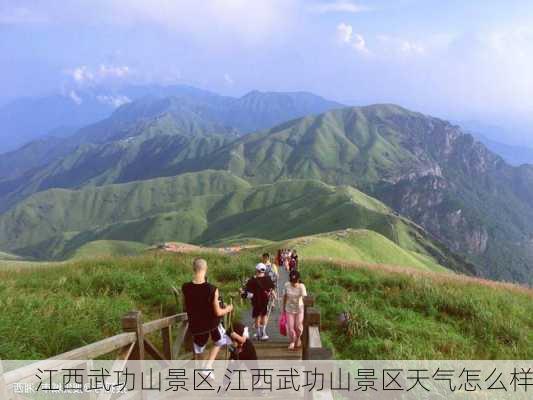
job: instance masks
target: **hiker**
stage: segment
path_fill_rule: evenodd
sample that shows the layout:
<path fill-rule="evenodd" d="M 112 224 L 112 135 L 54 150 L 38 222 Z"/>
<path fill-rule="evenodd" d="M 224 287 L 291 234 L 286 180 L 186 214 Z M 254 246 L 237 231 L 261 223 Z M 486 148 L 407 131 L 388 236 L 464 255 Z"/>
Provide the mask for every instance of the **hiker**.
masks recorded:
<path fill-rule="evenodd" d="M 283 266 L 287 273 L 291 272 L 290 271 L 290 262 L 288 258 L 285 258 L 283 261 Z"/>
<path fill-rule="evenodd" d="M 239 322 L 234 322 L 232 329 L 227 331 L 227 335 L 232 339 L 233 345 L 232 351 L 230 353 L 230 360 L 257 360 L 257 356 L 256 352 L 255 347 L 249 338 L 248 328 Z"/>
<path fill-rule="evenodd" d="M 279 272 L 276 264 L 273 264 L 270 260 L 270 254 L 268 253 L 263 253 L 261 258 L 261 262 L 266 265 L 266 275 L 269 276 L 274 284 L 275 288 L 274 290 L 277 292 L 277 285 L 279 274 Z"/>
<path fill-rule="evenodd" d="M 289 267 L 291 271 L 293 270 L 297 270 L 298 268 L 298 256 L 296 250 L 292 250 L 292 252 L 289 263 Z"/>
<path fill-rule="evenodd" d="M 226 332 L 227 336 L 231 339 L 232 344 L 230 352 L 229 362 L 224 375 L 222 387 L 224 391 L 220 394 L 224 395 L 227 394 L 232 381 L 233 374 L 237 372 L 240 375 L 244 370 L 249 370 L 251 374 L 259 370 L 258 359 L 255 347 L 254 345 L 248 336 L 248 328 L 239 322 L 234 322 L 232 328 Z M 257 387 L 253 390 L 260 390 L 260 387 Z"/>
<path fill-rule="evenodd" d="M 256 272 L 255 276 L 248 280 L 243 293 L 246 297 L 251 298 L 252 304 L 252 318 L 254 319 L 256 331 L 255 338 L 265 341 L 269 339 L 266 330 L 268 320 L 269 306 L 270 300 L 273 295 L 275 286 L 270 277 L 266 275 L 267 268 L 265 264 L 261 263 L 256 265 Z"/>
<path fill-rule="evenodd" d="M 278 249 L 277 252 L 276 260 L 276 264 L 281 267 L 283 262 L 282 255 L 282 249 Z"/>
<path fill-rule="evenodd" d="M 303 330 L 304 306 L 303 298 L 307 295 L 306 286 L 300 281 L 300 273 L 294 269 L 289 275 L 289 281 L 285 283 L 285 286 L 283 302 L 283 312 L 286 313 L 287 321 L 287 329 L 289 340 L 289 344 L 288 349 L 291 350 L 301 347 L 301 337 Z"/>
<path fill-rule="evenodd" d="M 198 258 L 193 261 L 193 281 L 183 284 L 182 291 L 184 298 L 185 309 L 188 317 L 190 331 L 193 337 L 193 347 L 195 358 L 200 356 L 204 351 L 210 336 L 214 345 L 209 354 L 207 360 L 211 363 L 215 360 L 221 347 L 227 343 L 224 329 L 220 323 L 220 318 L 230 313 L 233 309 L 232 305 L 223 306 L 219 295 L 219 291 L 217 287 L 207 282 L 206 275 L 208 268 L 206 260 Z"/>

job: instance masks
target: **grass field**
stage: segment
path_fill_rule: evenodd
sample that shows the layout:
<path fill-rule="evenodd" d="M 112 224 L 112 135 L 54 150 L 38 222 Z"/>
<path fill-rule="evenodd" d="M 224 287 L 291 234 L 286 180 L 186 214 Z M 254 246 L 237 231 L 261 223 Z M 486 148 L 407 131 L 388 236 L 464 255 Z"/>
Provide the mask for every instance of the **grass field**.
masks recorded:
<path fill-rule="evenodd" d="M 71 258 L 75 259 L 86 258 L 93 258 L 96 256 L 127 256 L 138 255 L 147 249 L 147 245 L 142 243 L 127 241 L 105 240 L 99 240 L 95 241 L 89 242 L 76 249 L 71 255 Z"/>
<path fill-rule="evenodd" d="M 311 294 L 315 295 L 322 314 L 325 343 L 333 347 L 337 358 L 363 359 L 531 359 L 533 355 L 533 293 L 520 287 L 476 280 L 449 273 L 426 272 L 420 269 L 352 262 L 311 261 L 302 257 L 302 274 Z M 174 300 L 170 290 L 170 285 L 179 285 L 189 279 L 190 267 L 194 254 L 165 254 L 156 253 L 143 256 L 75 260 L 50 268 L 30 268 L 0 273 L 0 359 L 37 359 L 49 357 L 120 332 L 120 317 L 129 310 L 141 309 L 147 320 L 159 317 L 164 309 L 172 308 Z M 204 254 L 210 264 L 209 279 L 220 287 L 226 300 L 237 292 L 243 278 L 251 275 L 258 256 L 255 251 L 249 250 L 237 255 Z M 340 311 L 346 311 L 351 317 L 347 327 L 339 327 L 337 320 Z"/>
<path fill-rule="evenodd" d="M 433 259 L 417 252 L 404 249 L 385 237 L 373 231 L 349 229 L 345 230 L 292 239 L 266 247 L 273 253 L 279 248 L 295 248 L 304 258 L 322 258 L 334 260 L 347 260 L 381 264 L 389 264 L 417 268 L 424 270 L 444 272 L 448 270 L 441 266 Z"/>

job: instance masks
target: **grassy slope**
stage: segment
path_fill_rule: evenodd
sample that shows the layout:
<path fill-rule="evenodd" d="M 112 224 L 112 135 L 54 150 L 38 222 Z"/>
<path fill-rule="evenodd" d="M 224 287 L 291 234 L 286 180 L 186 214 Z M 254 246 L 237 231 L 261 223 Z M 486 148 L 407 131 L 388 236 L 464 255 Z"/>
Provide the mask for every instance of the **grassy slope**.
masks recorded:
<path fill-rule="evenodd" d="M 252 187 L 242 179 L 222 171 L 204 171 L 171 178 L 162 178 L 125 184 L 86 188 L 80 191 L 50 190 L 32 196 L 14 209 L 0 217 L 0 245 L 7 250 L 36 258 L 63 259 L 73 255 L 80 246 L 98 240 L 128 241 L 152 244 L 163 241 L 174 241 L 194 243 L 214 243 L 222 240 L 237 241 L 247 238 L 278 240 L 349 228 L 373 230 L 386 237 L 405 250 L 402 257 L 413 251 L 453 269 L 463 268 L 460 260 L 456 260 L 426 236 L 422 230 L 408 221 L 392 214 L 385 205 L 353 188 L 345 187 L 333 187 L 317 181 L 303 180 L 282 181 L 275 184 Z M 414 265 L 427 264 L 411 257 L 404 262 Z M 24 242 L 26 247 L 18 247 Z"/>
<path fill-rule="evenodd" d="M 311 292 L 317 294 L 317 301 L 322 310 L 323 326 L 327 332 L 328 341 L 337 351 L 337 358 L 352 359 L 512 359 L 533 356 L 533 291 L 524 289 L 513 289 L 496 283 L 466 278 L 458 275 L 417 272 L 409 269 L 389 268 L 385 266 L 368 267 L 327 263 L 309 265 L 306 271 Z M 346 327 L 340 327 L 337 318 L 342 311 L 347 311 L 350 318 Z"/>
<path fill-rule="evenodd" d="M 142 254 L 141 253 L 148 248 L 145 244 L 136 242 L 105 240 L 99 240 L 86 243 L 77 249 L 75 251 L 69 258 L 77 259 L 107 256 L 129 256 Z"/>
<path fill-rule="evenodd" d="M 310 261 L 302 260 L 302 274 L 310 292 L 315 295 L 322 314 L 325 342 L 333 345 L 338 358 L 369 359 L 531 359 L 533 355 L 533 304 L 531 291 L 497 283 L 490 284 L 450 274 L 430 273 L 408 268 Z M 27 359 L 48 357 L 119 332 L 121 315 L 134 308 L 142 309 L 147 320 L 158 317 L 161 308 L 170 307 L 174 301 L 169 287 L 189 280 L 190 267 L 194 254 L 168 256 L 157 254 L 139 257 L 109 258 L 73 261 L 54 268 L 13 272 L 0 272 L 0 308 L 5 311 L 0 314 L 0 359 Z M 236 292 L 241 278 L 250 275 L 258 256 L 250 251 L 236 256 L 205 254 L 210 266 L 210 280 L 220 287 L 226 299 Z M 352 318 L 346 330 L 337 326 L 337 314 L 347 310 Z"/>
<path fill-rule="evenodd" d="M 17 248 L 22 245 L 32 248 L 46 252 L 47 248 L 57 248 L 58 244 L 52 242 L 72 239 L 81 232 L 143 218 L 148 221 L 156 216 L 181 208 L 181 213 L 194 215 L 197 208 L 206 207 L 225 193 L 246 188 L 250 186 L 241 179 L 224 172 L 205 171 L 197 174 L 185 174 L 178 177 L 153 179 L 145 181 L 99 187 L 91 187 L 78 191 L 55 189 L 39 193 L 29 198 L 9 212 L 0 216 L 0 243 L 3 248 Z M 103 238 L 90 234 L 85 238 L 77 237 L 77 247 L 85 242 Z M 206 195 L 196 204 L 191 204 L 194 195 L 199 196 Z M 140 240 L 132 237 L 117 238 L 112 237 L 107 239 Z"/>
<path fill-rule="evenodd" d="M 305 258 L 319 258 L 337 260 L 345 260 L 381 264 L 391 264 L 416 268 L 424 270 L 440 271 L 444 272 L 448 270 L 437 263 L 432 259 L 416 252 L 403 249 L 387 238 L 375 232 L 366 230 L 345 230 L 289 240 L 269 247 L 272 251 L 278 248 L 296 248 L 301 256 Z"/>
<path fill-rule="evenodd" d="M 421 114 L 414 113 L 396 106 L 379 105 L 366 107 L 352 107 L 335 110 L 316 116 L 310 116 L 282 124 L 269 130 L 245 136 L 232 144 L 216 151 L 205 160 L 206 165 L 215 169 L 228 169 L 237 175 L 257 183 L 266 183 L 285 178 L 318 179 L 331 184 L 347 184 L 361 187 L 365 184 L 377 182 L 410 170 L 415 166 L 423 168 L 427 163 L 401 144 L 401 136 L 406 133 L 400 128 L 397 119 L 424 118 Z"/>

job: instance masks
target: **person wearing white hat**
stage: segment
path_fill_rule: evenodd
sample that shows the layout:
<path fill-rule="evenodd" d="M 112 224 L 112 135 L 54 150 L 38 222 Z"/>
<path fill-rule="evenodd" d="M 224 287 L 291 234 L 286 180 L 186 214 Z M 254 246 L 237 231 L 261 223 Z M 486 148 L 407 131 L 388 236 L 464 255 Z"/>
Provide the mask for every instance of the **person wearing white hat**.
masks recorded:
<path fill-rule="evenodd" d="M 248 298 L 251 298 L 252 304 L 252 318 L 255 321 L 256 333 L 255 337 L 259 340 L 268 340 L 269 338 L 266 332 L 266 327 L 269 301 L 275 286 L 270 277 L 266 275 L 267 266 L 263 263 L 256 264 L 256 272 L 255 276 L 249 279 L 244 290 Z"/>

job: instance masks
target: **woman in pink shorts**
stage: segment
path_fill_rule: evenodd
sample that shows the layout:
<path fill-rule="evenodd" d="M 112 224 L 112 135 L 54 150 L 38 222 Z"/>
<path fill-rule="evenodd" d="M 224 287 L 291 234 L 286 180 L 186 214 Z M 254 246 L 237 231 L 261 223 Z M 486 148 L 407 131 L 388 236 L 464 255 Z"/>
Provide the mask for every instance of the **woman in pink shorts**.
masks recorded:
<path fill-rule="evenodd" d="M 283 312 L 285 312 L 287 317 L 287 331 L 289 339 L 289 344 L 288 349 L 291 350 L 301 347 L 301 337 L 303 330 L 304 306 L 303 298 L 307 295 L 306 287 L 300 280 L 300 275 L 298 271 L 294 270 L 289 274 L 289 282 L 285 282 L 283 302 Z"/>

